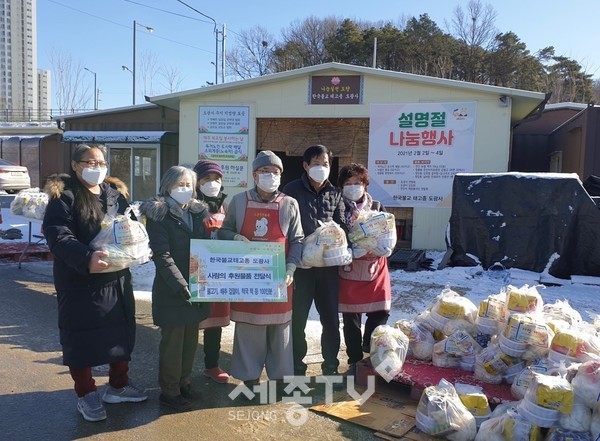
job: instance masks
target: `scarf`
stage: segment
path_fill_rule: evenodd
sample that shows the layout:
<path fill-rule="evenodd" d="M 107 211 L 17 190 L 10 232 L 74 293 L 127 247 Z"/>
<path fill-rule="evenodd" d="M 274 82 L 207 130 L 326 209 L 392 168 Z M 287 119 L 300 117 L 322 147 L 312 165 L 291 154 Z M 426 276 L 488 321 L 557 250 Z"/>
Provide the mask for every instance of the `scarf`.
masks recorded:
<path fill-rule="evenodd" d="M 227 196 L 222 191 L 215 197 L 209 197 L 205 195 L 200 191 L 198 191 L 199 200 L 204 201 L 208 205 L 208 209 L 210 213 L 216 213 L 218 212 Z"/>
<path fill-rule="evenodd" d="M 361 201 L 356 202 L 345 198 L 343 198 L 345 203 L 346 208 L 345 215 L 346 225 L 351 229 L 354 225 L 355 220 L 359 217 L 361 211 L 367 211 L 371 210 L 372 202 L 373 202 L 372 198 L 366 191 Z"/>

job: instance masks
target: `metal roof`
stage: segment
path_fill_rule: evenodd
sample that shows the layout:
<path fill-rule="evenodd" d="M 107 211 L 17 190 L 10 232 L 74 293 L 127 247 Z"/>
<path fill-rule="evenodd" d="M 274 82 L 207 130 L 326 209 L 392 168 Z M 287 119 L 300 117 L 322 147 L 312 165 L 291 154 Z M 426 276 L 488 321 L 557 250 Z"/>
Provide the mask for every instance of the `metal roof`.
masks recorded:
<path fill-rule="evenodd" d="M 176 132 L 162 131 L 65 131 L 62 136 L 63 142 L 86 142 L 117 143 L 159 143 L 164 135 L 168 133 L 174 133 Z"/>
<path fill-rule="evenodd" d="M 341 71 L 358 74 L 387 78 L 391 81 L 402 81 L 418 83 L 426 85 L 492 94 L 498 96 L 507 96 L 512 98 L 512 110 L 511 114 L 513 121 L 522 119 L 529 115 L 546 98 L 544 93 L 468 82 L 373 68 L 332 62 L 288 71 L 271 74 L 244 80 L 199 88 L 180 92 L 147 98 L 150 102 L 173 109 L 179 110 L 180 101 L 198 98 L 209 98 L 212 94 L 260 85 L 267 83 L 273 83 L 316 74 L 324 74 L 333 73 L 337 74 Z"/>

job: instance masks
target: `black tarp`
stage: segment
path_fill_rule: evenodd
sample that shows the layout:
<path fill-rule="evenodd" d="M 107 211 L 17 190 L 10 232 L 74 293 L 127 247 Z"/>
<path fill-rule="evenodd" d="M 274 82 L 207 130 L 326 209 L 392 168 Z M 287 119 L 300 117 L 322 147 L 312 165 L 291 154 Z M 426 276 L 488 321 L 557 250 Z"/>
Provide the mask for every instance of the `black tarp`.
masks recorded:
<path fill-rule="evenodd" d="M 542 273 L 546 268 L 554 277 L 567 278 L 572 275 L 600 276 L 600 212 L 575 174 L 537 173 L 496 173 L 492 174 L 457 174 L 453 180 L 452 210 L 449 226 L 449 246 L 452 251 L 449 264 L 455 266 L 472 266 L 480 262 L 484 269 L 499 261 L 507 268 L 513 267 Z"/>

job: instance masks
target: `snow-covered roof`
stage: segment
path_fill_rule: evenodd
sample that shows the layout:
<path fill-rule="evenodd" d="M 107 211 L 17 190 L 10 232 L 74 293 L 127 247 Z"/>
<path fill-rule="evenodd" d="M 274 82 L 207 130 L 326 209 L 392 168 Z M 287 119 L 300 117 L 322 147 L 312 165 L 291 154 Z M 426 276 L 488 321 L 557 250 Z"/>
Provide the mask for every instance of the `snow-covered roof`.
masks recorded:
<path fill-rule="evenodd" d="M 63 142 L 86 142 L 117 143 L 159 143 L 165 134 L 175 132 L 163 131 L 65 131 L 63 134 Z"/>
<path fill-rule="evenodd" d="M 143 103 L 141 104 L 105 109 L 83 112 L 71 113 L 58 115 L 53 117 L 54 120 L 66 120 L 79 118 L 83 117 L 98 116 L 105 114 L 111 114 L 123 112 L 129 112 L 135 110 L 140 110 L 157 107 L 157 105 L 152 103 Z"/>
<path fill-rule="evenodd" d="M 54 135 L 57 133 L 35 134 L 20 134 L 16 133 L 18 134 L 4 134 L 0 135 L 0 140 L 6 140 L 11 138 L 15 138 L 15 137 L 23 139 L 40 139 L 49 136 Z"/>

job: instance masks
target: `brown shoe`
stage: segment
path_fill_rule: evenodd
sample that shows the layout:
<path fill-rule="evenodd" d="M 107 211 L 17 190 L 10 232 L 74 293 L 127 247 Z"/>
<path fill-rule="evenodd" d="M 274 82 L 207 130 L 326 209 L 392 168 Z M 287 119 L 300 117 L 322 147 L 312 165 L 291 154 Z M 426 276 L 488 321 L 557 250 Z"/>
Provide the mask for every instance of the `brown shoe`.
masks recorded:
<path fill-rule="evenodd" d="M 181 395 L 174 396 L 170 396 L 160 393 L 159 400 L 160 404 L 178 411 L 185 411 L 191 409 L 193 405 L 193 403 L 185 398 Z"/>
<path fill-rule="evenodd" d="M 195 401 L 199 399 L 199 393 L 195 392 L 191 384 L 186 384 L 180 387 L 181 396 L 185 399 L 191 401 Z"/>

